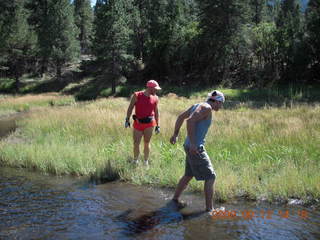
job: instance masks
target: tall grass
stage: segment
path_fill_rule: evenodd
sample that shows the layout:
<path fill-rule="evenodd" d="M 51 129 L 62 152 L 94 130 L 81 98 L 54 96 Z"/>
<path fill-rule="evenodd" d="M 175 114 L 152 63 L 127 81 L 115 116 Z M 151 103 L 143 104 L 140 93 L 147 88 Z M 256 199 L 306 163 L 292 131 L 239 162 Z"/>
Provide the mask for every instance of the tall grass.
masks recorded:
<path fill-rule="evenodd" d="M 161 127 L 161 134 L 153 136 L 151 144 L 151 164 L 148 169 L 142 165 L 134 166 L 129 161 L 132 154 L 132 129 L 124 129 L 124 120 L 129 101 L 124 98 L 111 98 L 98 100 L 84 105 L 75 105 L 58 108 L 44 108 L 31 112 L 28 118 L 19 121 L 20 130 L 9 137 L 0 141 L 0 160 L 2 164 L 17 167 L 26 167 L 56 174 L 67 174 L 103 177 L 110 179 L 118 177 L 123 180 L 132 182 L 136 184 L 152 184 L 158 186 L 174 187 L 180 177 L 184 173 L 185 155 L 182 145 L 186 134 L 185 126 L 182 127 L 177 145 L 171 145 L 169 141 L 177 115 L 192 104 L 203 99 L 189 99 L 171 95 L 160 99 Z M 214 113 L 214 121 L 207 135 L 206 148 L 217 174 L 216 191 L 216 198 L 223 200 L 237 196 L 243 196 L 254 199 L 261 197 L 265 197 L 270 199 L 295 197 L 305 199 L 314 199 L 320 197 L 320 106 L 297 105 L 289 108 L 281 107 L 268 107 L 257 109 L 252 109 L 241 106 L 237 108 L 227 108 Z M 202 183 L 192 180 L 189 189 L 193 191 L 202 191 L 203 187 Z M 14 141 L 18 138 L 24 141 Z"/>
<path fill-rule="evenodd" d="M 2 95 L 0 98 L 0 116 L 8 113 L 12 113 L 17 112 L 26 111 L 30 110 L 30 108 L 40 107 L 57 106 L 74 104 L 75 102 L 73 97 L 71 96 L 64 96 L 57 93 L 46 93 L 48 94 L 32 95 L 23 95 L 19 96 L 9 95 Z"/>

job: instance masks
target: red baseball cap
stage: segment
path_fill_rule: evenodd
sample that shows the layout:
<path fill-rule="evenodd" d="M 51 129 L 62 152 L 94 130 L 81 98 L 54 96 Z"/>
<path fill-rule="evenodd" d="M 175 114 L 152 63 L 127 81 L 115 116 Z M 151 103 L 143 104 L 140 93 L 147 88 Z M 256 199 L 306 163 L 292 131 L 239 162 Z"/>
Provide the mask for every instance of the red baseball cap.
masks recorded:
<path fill-rule="evenodd" d="M 161 89 L 157 81 L 153 80 L 149 80 L 146 85 L 147 87 L 154 88 L 158 90 L 162 90 Z"/>

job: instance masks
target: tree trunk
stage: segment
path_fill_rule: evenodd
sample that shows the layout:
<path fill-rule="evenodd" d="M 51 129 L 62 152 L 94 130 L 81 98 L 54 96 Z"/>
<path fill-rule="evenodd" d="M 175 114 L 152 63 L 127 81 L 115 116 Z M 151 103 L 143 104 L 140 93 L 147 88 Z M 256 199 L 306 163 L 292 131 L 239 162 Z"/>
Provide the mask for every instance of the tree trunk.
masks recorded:
<path fill-rule="evenodd" d="M 47 72 L 48 65 L 48 61 L 46 57 L 45 56 L 42 60 L 41 67 L 41 73 L 40 71 L 41 77 L 43 77 L 44 73 Z"/>
<path fill-rule="evenodd" d="M 113 49 L 112 54 L 112 94 L 114 95 L 116 92 L 116 81 L 115 66 L 115 54 Z"/>
<path fill-rule="evenodd" d="M 62 76 L 61 71 L 62 65 L 60 61 L 58 60 L 56 63 L 56 72 L 57 78 L 60 82 L 61 78 L 61 74 Z"/>
<path fill-rule="evenodd" d="M 19 88 L 20 84 L 19 77 L 17 74 L 15 77 L 14 89 L 17 94 L 19 92 Z"/>

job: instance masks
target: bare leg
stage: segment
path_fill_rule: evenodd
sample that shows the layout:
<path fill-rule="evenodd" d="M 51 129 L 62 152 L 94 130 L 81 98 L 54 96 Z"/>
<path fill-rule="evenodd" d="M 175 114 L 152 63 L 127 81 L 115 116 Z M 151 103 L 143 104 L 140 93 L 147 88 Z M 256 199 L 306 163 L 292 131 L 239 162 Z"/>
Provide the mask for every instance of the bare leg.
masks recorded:
<path fill-rule="evenodd" d="M 150 146 L 150 142 L 152 135 L 154 127 L 149 127 L 151 128 L 147 128 L 143 131 L 144 141 L 144 160 L 147 161 L 149 160 Z"/>
<path fill-rule="evenodd" d="M 133 131 L 134 150 L 134 161 L 137 161 L 140 153 L 140 149 L 139 148 L 142 136 L 143 136 L 143 132 L 141 131 L 139 131 L 135 129 Z"/>
<path fill-rule="evenodd" d="M 206 210 L 212 210 L 213 208 L 213 197 L 214 187 L 215 179 L 209 179 L 211 180 L 206 180 L 204 184 L 205 201 L 206 203 Z"/>
<path fill-rule="evenodd" d="M 177 200 L 178 201 L 181 194 L 185 189 L 190 181 L 193 177 L 191 176 L 183 176 L 179 181 L 179 182 L 176 188 L 175 193 L 173 197 L 173 200 Z"/>

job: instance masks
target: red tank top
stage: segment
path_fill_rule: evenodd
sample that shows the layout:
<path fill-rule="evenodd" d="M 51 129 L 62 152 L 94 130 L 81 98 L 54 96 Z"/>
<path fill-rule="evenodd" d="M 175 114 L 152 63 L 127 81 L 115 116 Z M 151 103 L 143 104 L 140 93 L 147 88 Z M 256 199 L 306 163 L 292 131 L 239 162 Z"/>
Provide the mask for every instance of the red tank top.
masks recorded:
<path fill-rule="evenodd" d="M 149 116 L 154 116 L 155 114 L 155 109 L 158 103 L 158 97 L 153 95 L 148 96 L 144 95 L 144 91 L 134 92 L 137 100 L 135 104 L 135 113 L 137 117 L 137 118 L 142 119 L 140 118 L 145 118 Z"/>

